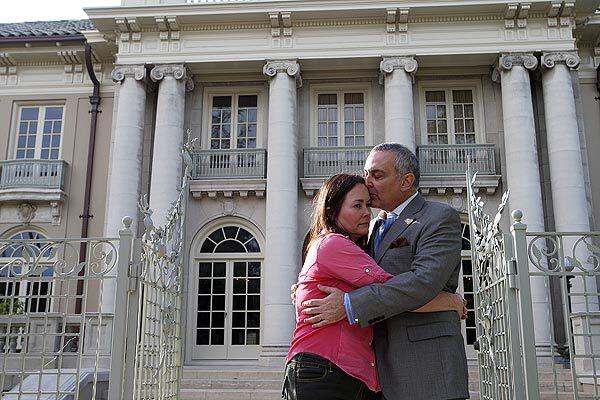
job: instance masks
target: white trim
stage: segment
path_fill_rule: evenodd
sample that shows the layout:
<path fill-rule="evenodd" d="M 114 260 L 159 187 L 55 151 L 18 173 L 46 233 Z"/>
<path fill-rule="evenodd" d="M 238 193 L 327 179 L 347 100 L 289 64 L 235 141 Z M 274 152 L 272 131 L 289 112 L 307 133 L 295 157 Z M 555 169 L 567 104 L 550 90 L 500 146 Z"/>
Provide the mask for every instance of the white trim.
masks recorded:
<path fill-rule="evenodd" d="M 234 143 L 235 128 L 237 121 L 234 121 L 234 110 L 237 109 L 237 98 L 241 95 L 257 95 L 257 118 L 256 149 L 266 148 L 267 116 L 267 104 L 266 99 L 268 95 L 264 86 L 237 86 L 235 87 L 205 87 L 203 93 L 202 128 L 202 132 L 200 136 L 200 145 L 202 149 L 210 149 L 211 114 L 212 108 L 212 99 L 216 96 L 223 96 L 227 95 L 232 96 L 232 111 L 231 148 L 235 150 Z"/>
<path fill-rule="evenodd" d="M 419 95 L 418 99 L 420 128 L 420 143 L 424 145 L 428 144 L 427 135 L 427 125 L 425 92 L 434 90 L 446 92 L 447 117 L 448 125 L 449 144 L 454 144 L 453 108 L 451 99 L 448 95 L 453 90 L 472 90 L 473 94 L 474 115 L 475 123 L 475 143 L 486 143 L 485 121 L 483 99 L 482 85 L 481 80 L 475 79 L 467 79 L 463 80 L 427 80 L 418 83 L 418 91 Z"/>
<path fill-rule="evenodd" d="M 364 97 L 364 116 L 365 142 L 364 146 L 373 146 L 373 131 L 372 126 L 373 122 L 371 102 L 372 103 L 371 83 L 365 83 L 312 84 L 310 90 L 310 147 L 318 147 L 317 137 L 318 129 L 318 122 L 317 107 L 319 94 L 336 94 L 338 99 L 337 108 L 338 106 L 338 147 L 345 147 L 343 141 L 344 112 L 343 107 L 343 94 L 350 92 L 357 93 L 362 93 Z"/>

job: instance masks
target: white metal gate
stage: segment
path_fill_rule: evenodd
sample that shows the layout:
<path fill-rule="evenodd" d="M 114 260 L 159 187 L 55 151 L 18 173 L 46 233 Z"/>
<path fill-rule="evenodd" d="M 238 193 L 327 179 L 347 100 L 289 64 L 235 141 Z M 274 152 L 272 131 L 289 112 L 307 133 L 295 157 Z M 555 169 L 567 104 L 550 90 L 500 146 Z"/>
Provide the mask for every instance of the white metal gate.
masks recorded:
<path fill-rule="evenodd" d="M 470 220 L 475 282 L 475 300 L 480 390 L 481 399 L 498 400 L 503 399 L 526 400 L 549 399 L 600 399 L 600 316 L 597 283 L 600 272 L 600 232 L 527 232 L 527 226 L 522 223 L 523 213 L 516 209 L 512 214 L 511 234 L 505 234 L 500 228 L 501 217 L 508 199 L 508 192 L 504 196 L 493 219 L 484 212 L 482 200 L 475 195 L 474 186 L 476 176 L 469 170 L 467 174 Z M 561 311 L 562 319 L 556 320 L 557 309 Z M 541 338 L 539 333 L 542 329 L 549 334 Z M 567 351 L 557 351 L 566 346 Z M 558 336 L 564 337 L 562 344 Z"/>

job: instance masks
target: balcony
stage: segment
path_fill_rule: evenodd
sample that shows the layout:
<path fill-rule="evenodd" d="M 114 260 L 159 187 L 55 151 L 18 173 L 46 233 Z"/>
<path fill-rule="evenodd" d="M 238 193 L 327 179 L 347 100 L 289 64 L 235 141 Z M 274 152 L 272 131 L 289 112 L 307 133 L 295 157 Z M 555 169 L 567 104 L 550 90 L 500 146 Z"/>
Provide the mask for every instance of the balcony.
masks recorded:
<path fill-rule="evenodd" d="M 306 148 L 303 155 L 304 165 L 304 176 L 301 180 L 303 189 L 308 196 L 313 196 L 316 190 L 320 188 L 324 179 L 335 174 L 342 173 L 350 173 L 363 175 L 364 162 L 372 147 L 330 147 L 328 148 Z"/>
<path fill-rule="evenodd" d="M 427 196 L 432 190 L 441 195 L 448 190 L 455 194 L 461 194 L 465 188 L 465 173 L 467 169 L 468 160 L 470 159 L 473 170 L 479 173 L 475 186 L 477 190 L 484 188 L 488 194 L 493 194 L 498 186 L 500 177 L 497 173 L 494 144 L 464 144 L 462 145 L 423 145 L 418 148 L 418 156 L 421 174 L 421 192 Z"/>
<path fill-rule="evenodd" d="M 266 149 L 223 149 L 221 150 L 193 150 L 192 155 L 192 165 L 190 189 L 193 196 L 199 198 L 204 195 L 213 198 L 220 194 L 226 197 L 232 197 L 235 192 L 242 197 L 246 197 L 251 193 L 258 197 L 263 197 L 266 189 Z"/>
<path fill-rule="evenodd" d="M 0 161 L 0 201 L 52 201 L 50 202 L 62 201 L 66 196 L 64 191 L 65 187 L 65 179 L 67 167 L 67 162 L 60 160 L 21 159 L 17 160 L 12 160 Z"/>

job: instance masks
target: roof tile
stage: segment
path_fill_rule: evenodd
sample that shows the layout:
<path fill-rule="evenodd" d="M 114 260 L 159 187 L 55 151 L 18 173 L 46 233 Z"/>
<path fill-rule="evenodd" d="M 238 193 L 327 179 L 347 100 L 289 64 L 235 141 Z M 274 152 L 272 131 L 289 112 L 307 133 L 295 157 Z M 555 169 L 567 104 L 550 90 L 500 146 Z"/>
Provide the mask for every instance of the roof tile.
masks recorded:
<path fill-rule="evenodd" d="M 0 38 L 31 37 L 44 37 L 61 36 L 80 35 L 82 31 L 94 29 L 92 22 L 89 20 L 63 20 L 59 21 L 41 21 L 17 23 L 4 23 L 0 24 Z"/>

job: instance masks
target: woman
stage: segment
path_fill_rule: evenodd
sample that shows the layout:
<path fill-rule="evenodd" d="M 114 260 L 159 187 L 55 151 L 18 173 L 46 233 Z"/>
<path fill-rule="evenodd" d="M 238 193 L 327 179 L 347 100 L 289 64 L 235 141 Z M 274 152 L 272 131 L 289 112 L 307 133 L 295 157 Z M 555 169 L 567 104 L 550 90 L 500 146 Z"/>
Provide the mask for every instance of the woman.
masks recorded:
<path fill-rule="evenodd" d="M 296 294 L 296 314 L 297 324 L 288 355 L 283 392 L 283 396 L 288 400 L 346 400 L 363 400 L 378 399 L 380 390 L 372 345 L 373 328 L 362 328 L 357 324 L 350 325 L 347 320 L 316 329 L 304 321 L 301 304 L 303 300 L 323 297 L 316 284 L 336 287 L 347 292 L 359 287 L 388 280 L 393 276 L 385 271 L 363 250 L 366 244 L 371 214 L 369 193 L 363 178 L 357 175 L 339 174 L 328 179 L 323 185 L 316 198 L 309 236 L 304 251 L 305 260 L 299 278 Z M 455 310 L 462 316 L 464 307 L 463 299 L 456 294 L 441 293 L 434 300 L 414 312 L 431 312 Z"/>

